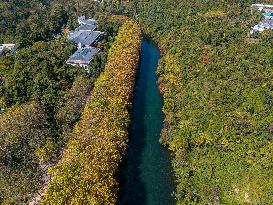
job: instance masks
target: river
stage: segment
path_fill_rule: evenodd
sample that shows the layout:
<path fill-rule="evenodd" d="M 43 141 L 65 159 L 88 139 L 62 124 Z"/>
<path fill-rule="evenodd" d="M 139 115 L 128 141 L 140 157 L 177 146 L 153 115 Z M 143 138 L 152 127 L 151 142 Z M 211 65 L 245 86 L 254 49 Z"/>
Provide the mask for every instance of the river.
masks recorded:
<path fill-rule="evenodd" d="M 156 70 L 160 56 L 159 51 L 154 44 L 147 40 L 143 40 L 141 47 L 141 59 L 137 75 L 134 95 L 133 106 L 131 113 L 131 124 L 129 132 L 129 139 L 127 151 L 123 163 L 121 164 L 119 176 L 120 190 L 119 194 L 118 205 L 175 205 L 175 200 L 171 195 L 175 188 L 172 176 L 170 159 L 166 149 L 159 143 L 160 133 L 162 128 L 164 116 L 162 110 L 163 103 L 158 89 L 157 82 Z"/>

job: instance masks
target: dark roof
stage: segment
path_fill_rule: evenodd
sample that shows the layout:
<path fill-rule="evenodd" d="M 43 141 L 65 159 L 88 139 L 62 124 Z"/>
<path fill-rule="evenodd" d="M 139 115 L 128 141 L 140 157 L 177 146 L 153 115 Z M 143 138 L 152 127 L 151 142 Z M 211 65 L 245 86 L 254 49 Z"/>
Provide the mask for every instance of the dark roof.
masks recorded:
<path fill-rule="evenodd" d="M 264 24 L 271 25 L 269 26 L 273 27 L 273 18 L 264 18 L 266 19 L 262 20 L 262 23 Z"/>
<path fill-rule="evenodd" d="M 81 43 L 82 45 L 83 47 L 83 45 L 88 46 L 94 43 L 99 37 L 101 33 L 98 31 L 83 31 L 79 33 L 80 34 L 76 36 L 73 38 L 69 40 L 71 40 L 77 44 Z"/>
<path fill-rule="evenodd" d="M 94 56 L 94 55 L 98 53 L 100 49 L 92 47 L 84 47 L 86 48 L 81 48 L 79 49 L 72 55 L 70 57 L 67 61 L 67 63 L 78 64 L 76 63 L 83 64 L 89 64 L 91 60 Z"/>
<path fill-rule="evenodd" d="M 75 30 L 78 31 L 92 31 L 96 29 L 96 24 L 95 23 L 93 24 L 82 24 Z"/>
<path fill-rule="evenodd" d="M 79 24 L 90 24 L 88 25 L 96 24 L 96 20 L 94 19 L 86 19 L 85 16 L 81 16 L 77 18 L 79 19 L 78 20 Z"/>
<path fill-rule="evenodd" d="M 258 27 L 268 28 L 269 29 L 273 29 L 273 18 L 266 18 L 262 20 L 258 25 Z"/>
<path fill-rule="evenodd" d="M 83 24 L 90 24 L 88 25 L 96 24 L 96 20 L 94 19 L 85 19 L 87 20 L 83 20 Z"/>

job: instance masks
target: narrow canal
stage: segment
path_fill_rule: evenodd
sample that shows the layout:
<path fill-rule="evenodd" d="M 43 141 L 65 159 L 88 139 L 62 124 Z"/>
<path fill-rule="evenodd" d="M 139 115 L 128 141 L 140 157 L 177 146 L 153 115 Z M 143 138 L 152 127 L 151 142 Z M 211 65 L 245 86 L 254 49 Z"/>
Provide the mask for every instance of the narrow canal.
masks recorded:
<path fill-rule="evenodd" d="M 131 126 L 129 132 L 129 140 L 127 152 L 123 164 L 121 165 L 120 182 L 120 190 L 118 204 L 121 205 L 174 205 L 175 201 L 171 195 L 174 190 L 171 173 L 171 165 L 166 149 L 160 145 L 159 140 L 163 122 L 163 118 L 162 107 L 163 103 L 158 89 L 157 82 L 156 70 L 160 56 L 159 50 L 149 41 L 143 40 L 141 48 L 141 60 L 137 76 L 134 96 L 133 107 L 131 115 Z"/>

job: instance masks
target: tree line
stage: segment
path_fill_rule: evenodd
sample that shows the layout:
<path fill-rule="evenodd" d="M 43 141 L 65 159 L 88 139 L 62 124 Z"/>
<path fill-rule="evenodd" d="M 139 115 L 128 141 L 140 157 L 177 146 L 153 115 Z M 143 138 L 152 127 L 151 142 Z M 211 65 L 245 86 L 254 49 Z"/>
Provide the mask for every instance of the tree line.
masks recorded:
<path fill-rule="evenodd" d="M 96 81 L 91 95 L 85 107 L 80 120 L 76 125 L 70 138 L 62 154 L 61 160 L 50 171 L 52 178 L 42 204 L 115 204 L 117 197 L 117 191 L 118 185 L 115 177 L 115 173 L 121 160 L 126 148 L 128 134 L 129 116 L 128 110 L 131 105 L 131 97 L 133 93 L 136 69 L 138 65 L 141 37 L 141 31 L 139 25 L 132 20 L 128 20 L 122 26 L 119 31 L 116 39 L 109 50 L 108 59 L 104 71 Z"/>

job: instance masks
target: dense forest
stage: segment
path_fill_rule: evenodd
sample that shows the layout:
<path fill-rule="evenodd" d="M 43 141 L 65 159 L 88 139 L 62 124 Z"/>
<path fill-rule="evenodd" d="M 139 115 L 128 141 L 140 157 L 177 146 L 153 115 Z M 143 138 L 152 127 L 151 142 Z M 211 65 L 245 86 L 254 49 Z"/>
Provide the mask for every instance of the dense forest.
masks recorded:
<path fill-rule="evenodd" d="M 118 10 L 120 3 L 117 2 L 107 1 L 103 4 L 94 1 L 84 0 L 80 1 L 74 0 L 55 0 L 51 1 L 43 0 L 2 0 L 0 3 L 0 43 L 15 43 L 19 48 L 31 45 L 37 41 L 47 41 L 59 36 L 61 33 L 77 27 L 77 19 L 78 15 L 85 15 L 89 17 L 96 17 L 121 13 Z"/>
<path fill-rule="evenodd" d="M 0 2 L 0 43 L 16 43 L 17 54 L 6 53 L 0 57 L 0 140 L 1 144 L 0 163 L 0 204 L 14 204 L 27 203 L 37 191 L 43 188 L 43 176 L 45 171 L 42 167 L 54 164 L 58 161 L 63 149 L 68 141 L 75 124 L 80 118 L 85 104 L 90 96 L 96 80 L 105 66 L 109 49 L 114 41 L 120 27 L 127 18 L 116 16 L 111 16 L 106 13 L 99 13 L 101 9 L 98 3 L 85 5 L 89 12 L 82 11 L 83 5 L 79 5 L 72 1 L 67 1 L 67 5 L 62 1 L 15 1 L 5 0 Z M 75 67 L 65 64 L 68 57 L 76 50 L 76 46 L 66 40 L 66 32 L 77 26 L 77 17 L 84 14 L 98 19 L 98 28 L 108 34 L 98 44 L 102 51 L 94 57 L 87 72 L 79 67 Z"/>
<path fill-rule="evenodd" d="M 129 115 L 128 111 L 133 90 L 136 70 L 138 63 L 141 38 L 141 33 L 138 23 L 131 21 L 126 21 L 119 30 L 118 35 L 109 52 L 108 60 L 103 73 L 96 82 L 94 88 L 90 97 L 86 104 L 80 120 L 75 127 L 66 148 L 63 153 L 60 162 L 54 167 L 50 171 L 52 179 L 42 204 L 71 204 L 75 205 L 90 204 L 115 204 L 117 196 L 117 183 L 114 177 L 126 147 L 129 121 Z"/>
<path fill-rule="evenodd" d="M 272 59 L 273 49 L 272 31 L 266 31 L 252 39 L 248 37 L 249 30 L 261 17 L 262 13 L 256 12 L 251 15 L 251 0 L 225 1 L 212 0 L 201 1 L 161 0 L 151 1 L 141 0 L 132 2 L 127 7 L 127 12 L 139 19 L 145 32 L 159 44 L 163 57 L 158 68 L 159 82 L 164 101 L 165 122 L 161 142 L 169 147 L 173 154 L 173 163 L 177 184 L 177 204 L 273 204 L 272 193 L 272 153 L 272 125 L 273 121 L 272 108 L 272 73 L 273 63 Z"/>
<path fill-rule="evenodd" d="M 75 19 L 73 13 L 76 10 L 71 7 L 65 7 L 60 3 L 54 3 L 50 4 L 43 0 L 35 0 L 31 1 L 23 0 L 5 0 L 0 2 L 0 43 L 16 43 L 18 47 L 24 47 L 30 45 L 35 42 L 41 40 L 48 40 L 60 32 L 64 25 L 72 28 L 75 23 Z"/>
<path fill-rule="evenodd" d="M 172 162 L 177 187 L 176 194 L 177 204 L 273 204 L 272 190 L 273 178 L 273 106 L 273 72 L 273 32 L 268 30 L 250 37 L 248 30 L 262 18 L 262 14 L 257 11 L 251 12 L 251 4 L 257 2 L 250 0 L 152 0 L 109 1 L 105 0 L 103 4 L 87 0 L 52 0 L 0 0 L 0 43 L 15 43 L 17 50 L 16 56 L 8 53 L 0 59 L 0 205 L 25 203 L 43 186 L 41 164 L 57 164 L 49 170 L 52 177 L 42 204 L 115 204 L 117 199 L 118 183 L 115 174 L 126 148 L 130 106 L 139 54 L 141 32 L 159 45 L 162 57 L 158 67 L 159 85 L 163 98 L 165 119 L 160 142 L 171 150 Z M 98 29 L 109 34 L 97 44 L 103 50 L 91 61 L 90 72 L 65 64 L 66 59 L 76 50 L 76 46 L 66 40 L 65 33 L 77 26 L 77 19 L 79 15 L 98 18 Z M 263 3 L 273 3 L 268 0 Z"/>

